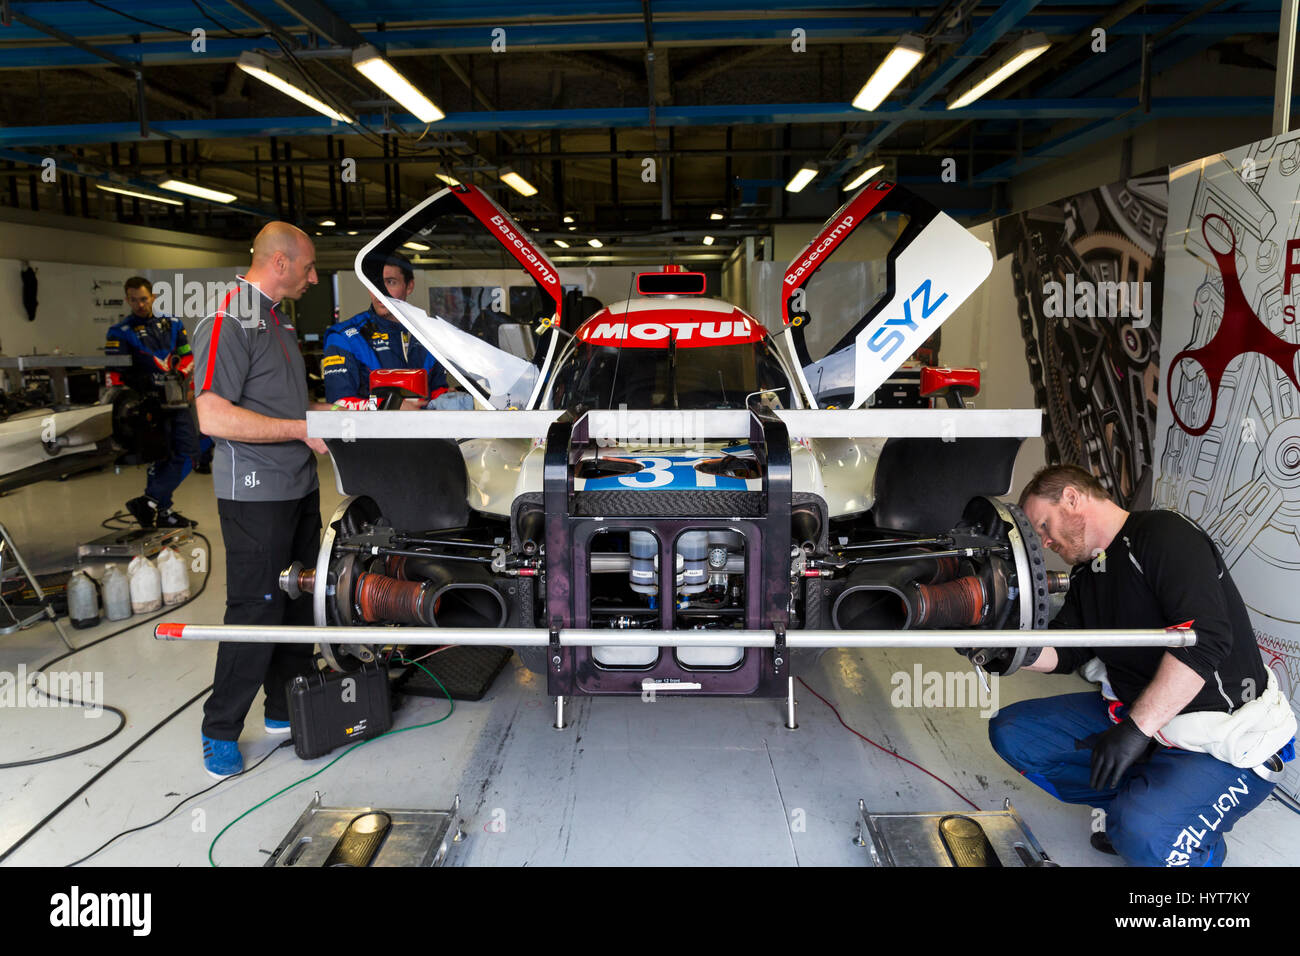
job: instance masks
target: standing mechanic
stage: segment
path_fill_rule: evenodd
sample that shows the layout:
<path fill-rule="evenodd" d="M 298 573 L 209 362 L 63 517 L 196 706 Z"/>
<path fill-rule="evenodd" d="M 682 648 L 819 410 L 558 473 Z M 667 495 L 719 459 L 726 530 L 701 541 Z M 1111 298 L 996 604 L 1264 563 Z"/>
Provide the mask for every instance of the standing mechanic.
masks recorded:
<path fill-rule="evenodd" d="M 1067 598 L 1051 628 L 1163 628 L 1190 624 L 1198 635 L 1195 646 L 1172 648 L 1046 648 L 1029 651 L 1022 665 L 1039 672 L 1068 673 L 1095 655 L 1104 662 L 1117 702 L 1090 692 L 1020 702 L 1004 709 L 990 723 L 993 749 L 1031 781 L 1064 802 L 1088 804 L 1106 811 L 1106 831 L 1094 834 L 1093 845 L 1138 866 L 1219 866 L 1226 856 L 1225 833 L 1272 792 L 1284 762 L 1294 757 L 1295 716 L 1258 652 L 1247 610 L 1214 544 L 1198 526 L 1172 511 L 1128 512 L 1113 503 L 1091 473 L 1070 464 L 1040 470 L 1021 494 L 1021 506 L 1044 542 L 1073 566 Z M 1000 652 L 989 669 L 1004 672 L 1012 651 Z"/>
<path fill-rule="evenodd" d="M 173 494 L 200 456 L 199 437 L 193 410 L 187 403 L 188 386 L 186 380 L 192 372 L 194 361 L 183 324 L 176 318 L 154 315 L 152 284 L 146 277 L 134 276 L 124 282 L 124 292 L 132 312 L 106 332 L 106 353 L 110 355 L 130 355 L 133 364 L 121 370 L 110 369 L 107 377 L 109 386 L 126 385 L 143 395 L 157 398 L 164 406 L 162 423 L 169 455 L 149 464 L 144 494 L 126 502 L 126 507 L 142 527 L 179 528 L 198 524 L 171 509 Z"/>
<path fill-rule="evenodd" d="M 376 369 L 425 369 L 428 375 L 428 385 L 434 397 L 446 391 L 446 376 L 441 366 L 372 293 L 371 308 L 326 329 L 322 370 L 327 402 L 335 406 L 357 410 L 374 408 L 369 385 L 370 372 Z M 414 290 L 414 273 L 410 261 L 395 252 L 386 259 L 381 273 L 388 297 L 405 302 Z"/>
<path fill-rule="evenodd" d="M 255 236 L 251 266 L 216 313 L 202 322 L 195 331 L 197 409 L 202 430 L 216 439 L 213 475 L 226 558 L 227 596 L 224 624 L 311 625 L 310 597 L 289 601 L 278 585 L 278 573 L 294 560 L 315 563 L 321 525 L 315 453 L 326 452 L 323 441 L 307 438 L 305 416 L 309 406 L 305 368 L 293 326 L 277 307 L 283 299 L 296 299 L 317 282 L 314 245 L 303 231 L 285 222 L 271 222 Z M 312 645 L 220 643 L 218 650 L 213 690 L 205 704 L 202 737 L 205 769 L 218 779 L 240 772 L 244 765 L 237 744 L 246 715 L 260 687 L 265 689 L 265 728 L 268 733 L 289 732 L 286 682 L 311 669 Z"/>

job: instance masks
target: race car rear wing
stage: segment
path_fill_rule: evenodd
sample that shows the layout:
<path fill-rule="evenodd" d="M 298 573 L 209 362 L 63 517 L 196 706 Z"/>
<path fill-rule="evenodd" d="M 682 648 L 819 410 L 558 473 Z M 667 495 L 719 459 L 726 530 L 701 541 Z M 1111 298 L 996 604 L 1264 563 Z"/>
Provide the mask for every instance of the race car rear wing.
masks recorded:
<path fill-rule="evenodd" d="M 974 438 L 1028 438 L 1040 436 L 1042 412 L 1036 409 L 983 410 L 969 409 L 895 409 L 809 410 L 789 409 L 773 413 L 786 425 L 792 438 L 931 438 L 946 441 Z M 329 411 L 307 413 L 308 437 L 349 441 L 370 438 L 539 438 L 564 410 L 526 411 L 393 411 L 382 414 Z M 663 444 L 688 444 L 709 438 L 733 438 L 748 435 L 752 413 L 746 410 L 618 410 L 591 410 L 586 414 L 590 437 L 597 440 L 653 442 Z"/>

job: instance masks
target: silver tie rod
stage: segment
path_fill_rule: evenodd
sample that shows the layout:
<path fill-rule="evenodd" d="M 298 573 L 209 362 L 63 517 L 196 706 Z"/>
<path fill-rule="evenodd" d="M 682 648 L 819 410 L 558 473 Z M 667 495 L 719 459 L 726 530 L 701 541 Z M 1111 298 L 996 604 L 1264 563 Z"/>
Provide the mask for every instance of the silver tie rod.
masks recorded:
<path fill-rule="evenodd" d="M 873 631 L 789 630 L 784 637 L 787 648 L 881 647 L 890 648 L 1015 647 L 1180 647 L 1196 645 L 1196 632 L 1188 628 L 1148 629 L 1063 630 L 877 630 Z M 549 631 L 539 628 L 461 628 L 366 626 L 276 626 L 161 623 L 154 630 L 156 640 L 223 641 L 241 643 L 302 643 L 521 646 L 549 646 Z M 558 634 L 560 646 L 775 647 L 775 630 L 681 631 L 610 629 L 561 629 Z"/>

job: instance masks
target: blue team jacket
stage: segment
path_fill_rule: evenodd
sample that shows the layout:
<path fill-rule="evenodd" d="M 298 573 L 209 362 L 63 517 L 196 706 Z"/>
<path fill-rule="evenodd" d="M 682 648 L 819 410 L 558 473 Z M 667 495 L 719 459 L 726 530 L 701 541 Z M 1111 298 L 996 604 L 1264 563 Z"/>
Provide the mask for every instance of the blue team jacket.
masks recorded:
<path fill-rule="evenodd" d="M 366 311 L 328 328 L 325 335 L 322 371 L 327 401 L 334 402 L 349 398 L 366 398 L 370 396 L 369 375 L 372 370 L 402 368 L 427 370 L 430 391 L 447 386 L 444 369 L 412 335 L 397 321 L 376 315 L 371 309 Z"/>

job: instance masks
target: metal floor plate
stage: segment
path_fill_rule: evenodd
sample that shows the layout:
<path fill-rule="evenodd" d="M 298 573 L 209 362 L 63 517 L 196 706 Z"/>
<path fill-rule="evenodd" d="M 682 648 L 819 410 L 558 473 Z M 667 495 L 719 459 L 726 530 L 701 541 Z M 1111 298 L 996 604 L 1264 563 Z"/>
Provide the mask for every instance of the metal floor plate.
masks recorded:
<path fill-rule="evenodd" d="M 1046 854 L 1007 798 L 1002 811 L 872 813 L 859 801 L 860 814 L 858 844 L 867 847 L 874 865 L 885 867 L 954 867 L 959 865 L 945 845 L 940 831 L 943 820 L 954 818 L 977 822 L 987 838 L 997 862 L 1003 867 L 1058 866 Z"/>
<path fill-rule="evenodd" d="M 459 799 L 450 810 L 383 810 L 391 819 L 390 828 L 369 866 L 374 867 L 432 867 L 442 865 L 450 846 L 458 838 Z M 270 867 L 322 867 L 350 823 L 359 815 L 382 809 L 371 807 L 322 807 L 319 792 L 263 866 Z"/>

